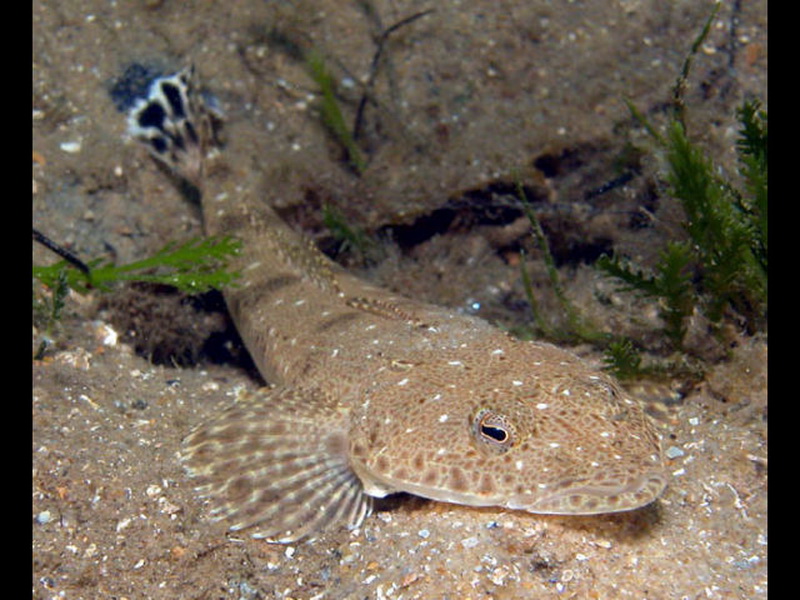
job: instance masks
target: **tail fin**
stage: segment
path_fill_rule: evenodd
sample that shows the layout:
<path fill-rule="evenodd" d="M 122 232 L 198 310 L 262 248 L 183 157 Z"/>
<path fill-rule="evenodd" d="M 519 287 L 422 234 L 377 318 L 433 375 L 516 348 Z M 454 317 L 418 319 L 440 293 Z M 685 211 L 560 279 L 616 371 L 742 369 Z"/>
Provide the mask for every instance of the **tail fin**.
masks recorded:
<path fill-rule="evenodd" d="M 131 108 L 128 117 L 128 131 L 131 136 L 144 144 L 153 157 L 183 178 L 200 187 L 206 153 L 216 145 L 216 130 L 222 119 L 222 114 L 214 104 L 207 101 L 200 95 L 195 68 L 190 65 L 174 74 L 156 77 L 150 84 L 146 96 L 138 100 Z"/>

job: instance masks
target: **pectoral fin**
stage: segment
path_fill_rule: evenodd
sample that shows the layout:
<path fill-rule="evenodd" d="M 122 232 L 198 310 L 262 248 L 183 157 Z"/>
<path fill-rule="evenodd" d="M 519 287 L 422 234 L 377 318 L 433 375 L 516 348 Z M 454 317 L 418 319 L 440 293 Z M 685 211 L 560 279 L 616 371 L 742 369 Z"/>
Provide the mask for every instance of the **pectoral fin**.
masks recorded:
<path fill-rule="evenodd" d="M 252 536 L 283 543 L 297 540 L 337 524 L 357 527 L 371 511 L 371 502 L 348 462 L 348 416 L 339 412 L 319 391 L 279 388 L 249 395 L 211 421 L 190 434 L 185 441 L 183 460 L 200 494 L 210 499 L 212 518 L 228 522 L 231 530 L 248 530 Z"/>

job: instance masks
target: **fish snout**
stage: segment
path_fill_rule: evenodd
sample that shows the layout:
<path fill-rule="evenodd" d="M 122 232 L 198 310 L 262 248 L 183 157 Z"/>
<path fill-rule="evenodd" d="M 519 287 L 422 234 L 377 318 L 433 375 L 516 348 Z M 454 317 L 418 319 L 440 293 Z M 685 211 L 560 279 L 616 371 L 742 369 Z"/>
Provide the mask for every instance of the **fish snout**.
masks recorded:
<path fill-rule="evenodd" d="M 655 470 L 645 472 L 634 478 L 625 481 L 580 479 L 566 480 L 550 487 L 551 491 L 542 488 L 536 493 L 517 495 L 506 503 L 507 507 L 540 514 L 587 515 L 627 511 L 642 507 L 652 502 L 662 493 L 666 486 L 666 478 L 663 472 Z"/>

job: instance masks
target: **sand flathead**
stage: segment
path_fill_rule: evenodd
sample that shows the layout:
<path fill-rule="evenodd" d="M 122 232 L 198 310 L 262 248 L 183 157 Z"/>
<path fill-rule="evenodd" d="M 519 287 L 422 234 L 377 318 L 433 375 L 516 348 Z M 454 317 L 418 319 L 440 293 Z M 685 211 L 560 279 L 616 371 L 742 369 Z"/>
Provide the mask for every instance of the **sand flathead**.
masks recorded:
<path fill-rule="evenodd" d="M 228 309 L 257 367 L 271 387 L 242 396 L 234 405 L 186 437 L 183 458 L 200 494 L 209 500 L 212 516 L 256 537 L 285 542 L 313 535 L 331 526 L 358 527 L 371 511 L 372 499 L 401 491 L 440 501 L 475 506 L 496 506 L 543 514 L 583 515 L 631 510 L 653 502 L 665 488 L 659 437 L 641 405 L 608 376 L 565 350 L 542 342 L 519 341 L 478 318 L 407 298 L 367 284 L 332 262 L 275 214 L 261 188 L 224 163 L 224 153 L 208 159 L 211 114 L 198 95 L 192 68 L 156 79 L 129 115 L 129 130 L 155 157 L 201 189 L 204 223 L 207 234 L 235 236 L 243 246 L 230 268 L 242 273 L 237 285 L 224 292 Z"/>

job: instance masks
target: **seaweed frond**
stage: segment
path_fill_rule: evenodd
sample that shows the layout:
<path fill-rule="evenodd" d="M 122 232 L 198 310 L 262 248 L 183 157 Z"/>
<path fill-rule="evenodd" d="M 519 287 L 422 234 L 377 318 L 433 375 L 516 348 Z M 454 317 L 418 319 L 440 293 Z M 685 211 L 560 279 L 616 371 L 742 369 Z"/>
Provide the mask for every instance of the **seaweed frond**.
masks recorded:
<path fill-rule="evenodd" d="M 533 207 L 528 199 L 523 186 L 517 177 L 516 185 L 517 194 L 525 214 L 530 224 L 533 238 L 542 255 L 550 284 L 566 321 L 566 327 L 562 330 L 557 330 L 553 328 L 546 322 L 538 308 L 538 304 L 535 297 L 531 280 L 525 264 L 524 253 L 520 256 L 520 265 L 523 287 L 533 316 L 534 326 L 542 336 L 559 341 L 565 341 L 577 339 L 590 342 L 601 342 L 606 341 L 608 336 L 590 325 L 586 321 L 567 297 L 559 277 L 558 270 L 551 252 L 548 241 Z"/>
<path fill-rule="evenodd" d="M 123 265 L 117 265 L 97 259 L 87 263 L 88 272 L 76 269 L 66 260 L 47 266 L 33 266 L 33 276 L 51 289 L 57 289 L 65 282 L 67 287 L 83 293 L 91 289 L 106 291 L 115 283 L 123 281 L 134 281 L 158 283 L 172 286 L 187 294 L 197 294 L 213 289 L 221 289 L 234 283 L 238 273 L 227 270 L 227 260 L 239 250 L 240 242 L 230 237 L 212 238 L 193 239 L 179 245 L 171 242 L 151 257 Z"/>
<path fill-rule="evenodd" d="M 42 332 L 40 344 L 34 353 L 34 359 L 38 360 L 43 358 L 48 349 L 53 344 L 54 331 L 60 321 L 66 298 L 69 292 L 69 287 L 67 280 L 66 269 L 62 269 L 57 274 L 50 286 L 51 294 L 38 294 L 34 287 L 33 302 L 34 323 Z"/>
<path fill-rule="evenodd" d="M 664 151 L 667 165 L 666 179 L 671 194 L 681 202 L 685 215 L 684 228 L 690 239 L 686 242 L 673 242 L 663 251 L 653 276 L 647 276 L 616 258 L 603 257 L 597 264 L 605 273 L 621 280 L 627 288 L 658 299 L 663 303 L 661 315 L 665 322 L 665 329 L 676 348 L 680 348 L 686 331 L 683 324 L 697 304 L 712 323 L 719 324 L 727 310 L 733 310 L 743 321 L 746 329 L 751 333 L 766 325 L 768 247 L 767 236 L 767 117 L 756 102 L 746 102 L 737 111 L 741 129 L 737 144 L 741 175 L 745 183 L 745 191 L 740 190 L 720 175 L 713 162 L 700 147 L 689 140 L 683 125 L 675 120 L 670 123 L 666 136 L 655 138 Z M 640 113 L 631 111 L 637 119 L 643 118 Z M 654 131 L 651 125 L 646 124 L 647 131 Z"/>
<path fill-rule="evenodd" d="M 605 368 L 620 380 L 628 380 L 636 378 L 642 374 L 642 361 L 641 356 L 629 339 L 613 340 L 608 346 L 604 355 Z"/>
<path fill-rule="evenodd" d="M 685 227 L 693 242 L 702 274 L 702 285 L 707 294 L 707 315 L 714 323 L 719 321 L 726 306 L 730 305 L 747 316 L 752 316 L 752 309 L 766 302 L 766 218 L 762 221 L 757 202 L 753 202 L 734 190 L 728 182 L 723 181 L 715 174 L 713 166 L 701 150 L 689 142 L 681 126 L 673 124 L 670 134 L 667 157 L 670 168 L 668 179 L 674 195 L 681 201 L 687 217 Z"/>
<path fill-rule="evenodd" d="M 369 264 L 379 262 L 384 256 L 381 248 L 363 229 L 350 225 L 341 210 L 333 204 L 325 202 L 322 207 L 322 216 L 323 222 L 333 236 L 340 244 L 340 252 L 355 252 L 363 263 Z"/>
<path fill-rule="evenodd" d="M 708 34 L 719 7 L 717 3 L 694 41 L 673 90 L 671 119 L 664 134 L 660 133 L 632 103 L 626 100 L 630 113 L 648 132 L 665 158 L 666 166 L 665 178 L 671 195 L 679 201 L 685 214 L 683 227 L 689 239 L 684 242 L 672 242 L 663 250 L 651 276 L 615 257 L 602 257 L 597 264 L 605 273 L 620 280 L 623 286 L 659 300 L 666 333 L 676 349 L 681 349 L 686 331 L 686 319 L 697 308 L 713 324 L 719 325 L 726 314 L 733 314 L 749 333 L 766 327 L 768 243 L 767 214 L 767 115 L 758 101 L 746 101 L 736 112 L 740 127 L 736 147 L 744 190 L 738 189 L 730 179 L 723 176 L 703 149 L 690 140 L 686 130 L 684 94 L 692 60 Z"/>
<path fill-rule="evenodd" d="M 346 154 L 349 165 L 357 175 L 361 175 L 366 170 L 367 164 L 345 120 L 335 93 L 333 78 L 327 68 L 322 54 L 314 49 L 306 54 L 306 62 L 310 75 L 320 88 L 321 100 L 319 105 L 320 115 L 323 123 L 330 132 L 335 140 L 341 145 Z"/>
<path fill-rule="evenodd" d="M 693 288 L 689 268 L 692 258 L 691 248 L 687 244 L 680 242 L 670 242 L 661 253 L 652 275 L 645 274 L 642 270 L 638 270 L 617 256 L 611 257 L 604 255 L 597 262 L 597 267 L 607 274 L 620 280 L 622 289 L 634 291 L 659 301 L 660 307 L 659 313 L 664 323 L 664 332 L 677 348 L 681 347 L 686 331 L 686 319 L 692 314 L 695 303 L 695 292 Z"/>
<path fill-rule="evenodd" d="M 737 142 L 737 147 L 740 164 L 739 172 L 744 179 L 749 198 L 736 197 L 738 206 L 749 222 L 753 235 L 751 242 L 755 256 L 765 274 L 767 270 L 767 248 L 768 228 L 767 219 L 768 177 L 767 152 L 768 146 L 767 113 L 761 109 L 758 100 L 744 102 L 737 112 L 741 128 Z"/>

